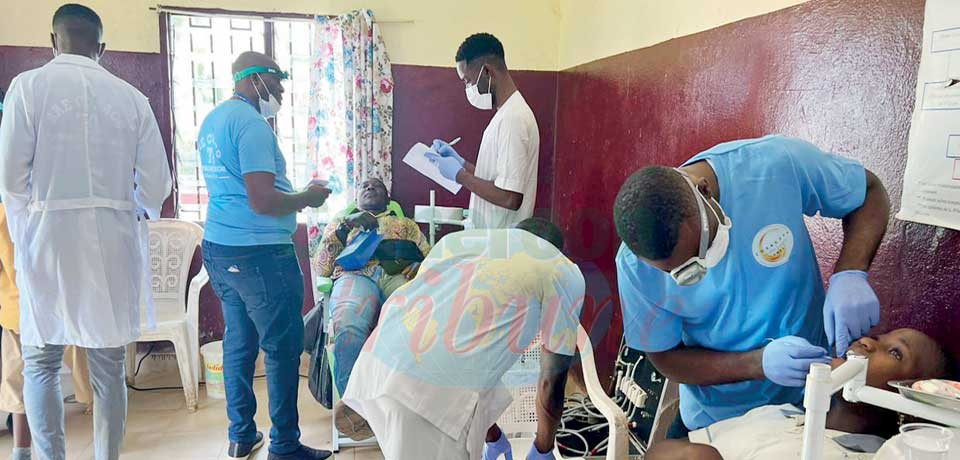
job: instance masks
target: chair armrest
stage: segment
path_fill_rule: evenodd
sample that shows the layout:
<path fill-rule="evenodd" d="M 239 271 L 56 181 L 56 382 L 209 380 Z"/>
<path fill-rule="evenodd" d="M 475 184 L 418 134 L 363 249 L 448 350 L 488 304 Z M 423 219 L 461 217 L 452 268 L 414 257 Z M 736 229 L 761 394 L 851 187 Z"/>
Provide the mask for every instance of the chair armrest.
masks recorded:
<path fill-rule="evenodd" d="M 201 266 L 200 270 L 190 282 L 187 297 L 187 321 L 191 324 L 198 324 L 199 320 L 199 299 L 202 288 L 209 284 L 209 275 L 204 266 Z"/>
<path fill-rule="evenodd" d="M 329 303 L 330 296 L 333 288 L 334 280 L 328 277 L 320 276 L 316 276 L 312 284 L 314 293 L 315 303 L 318 304 L 322 303 L 322 316 L 321 320 L 322 328 L 328 336 L 332 333 L 330 322 L 330 313 L 331 307 Z"/>
<path fill-rule="evenodd" d="M 606 460 L 627 460 L 629 453 L 629 433 L 626 415 L 622 410 L 606 393 L 600 382 L 596 369 L 592 345 L 588 334 L 581 325 L 578 329 L 578 346 L 580 353 L 585 386 L 590 400 L 603 416 L 609 424 L 610 429 Z"/>
<path fill-rule="evenodd" d="M 679 413 L 679 386 L 674 380 L 666 379 L 664 383 L 663 389 L 655 416 L 651 431 L 650 439 L 648 441 L 648 449 L 660 441 L 665 440 L 670 429 Z"/>
<path fill-rule="evenodd" d="M 328 295 L 332 292 L 333 282 L 332 278 L 321 276 L 316 276 L 314 286 L 317 293 Z"/>

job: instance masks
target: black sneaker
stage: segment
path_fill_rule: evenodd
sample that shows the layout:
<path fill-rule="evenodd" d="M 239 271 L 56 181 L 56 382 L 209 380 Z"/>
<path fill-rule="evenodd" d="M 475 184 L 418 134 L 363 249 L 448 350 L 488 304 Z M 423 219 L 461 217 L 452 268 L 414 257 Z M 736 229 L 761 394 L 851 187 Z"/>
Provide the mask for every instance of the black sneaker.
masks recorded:
<path fill-rule="evenodd" d="M 227 459 L 247 460 L 251 455 L 251 454 L 264 445 L 264 436 L 262 432 L 257 432 L 255 441 L 251 444 L 244 444 L 231 442 L 227 454 Z"/>
<path fill-rule="evenodd" d="M 282 455 L 273 453 L 271 452 L 268 457 L 268 460 L 323 460 L 331 457 L 332 452 L 324 450 L 318 450 L 302 445 L 297 450 L 291 453 Z"/>

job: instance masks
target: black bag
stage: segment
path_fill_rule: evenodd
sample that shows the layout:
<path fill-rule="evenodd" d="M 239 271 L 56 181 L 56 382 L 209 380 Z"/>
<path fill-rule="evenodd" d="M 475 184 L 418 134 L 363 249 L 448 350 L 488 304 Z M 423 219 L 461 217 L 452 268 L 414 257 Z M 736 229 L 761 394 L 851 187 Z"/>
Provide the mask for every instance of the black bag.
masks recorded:
<path fill-rule="evenodd" d="M 305 348 L 311 356 L 308 380 L 309 390 L 317 402 L 329 410 L 333 408 L 333 378 L 327 358 L 325 346 L 327 340 L 324 325 L 324 315 L 325 305 L 321 299 L 315 308 L 309 312 L 305 318 Z"/>
<path fill-rule="evenodd" d="M 414 242 L 408 240 L 386 239 L 379 243 L 374 255 L 388 275 L 395 275 L 402 272 L 402 270 L 411 264 L 422 262 L 424 258 L 420 250 Z"/>
<path fill-rule="evenodd" d="M 322 299 L 316 303 L 316 306 L 307 313 L 303 318 L 304 324 L 304 338 L 303 351 L 307 353 L 313 354 L 316 344 L 324 333 L 323 316 L 323 302 Z"/>

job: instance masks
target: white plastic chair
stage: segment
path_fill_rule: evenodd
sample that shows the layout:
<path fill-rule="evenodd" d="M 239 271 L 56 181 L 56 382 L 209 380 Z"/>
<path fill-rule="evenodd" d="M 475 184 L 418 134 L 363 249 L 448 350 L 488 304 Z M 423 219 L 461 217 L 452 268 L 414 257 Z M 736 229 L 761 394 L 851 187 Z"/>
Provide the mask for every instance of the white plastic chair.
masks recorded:
<path fill-rule="evenodd" d="M 149 231 L 150 263 L 152 274 L 151 284 L 155 307 L 156 329 L 147 329 L 146 305 L 141 305 L 141 335 L 138 342 L 168 341 L 172 342 L 177 359 L 188 411 L 196 411 L 198 403 L 200 368 L 199 337 L 199 297 L 201 289 L 209 283 L 209 277 L 204 267 L 189 281 L 189 272 L 194 255 L 202 238 L 203 230 L 198 224 L 174 219 L 162 219 L 148 222 Z M 134 342 L 127 354 L 127 380 L 133 385 L 136 355 Z"/>
<path fill-rule="evenodd" d="M 669 431 L 679 414 L 679 386 L 676 382 L 669 379 L 665 379 L 662 392 L 660 397 L 651 432 L 647 445 L 648 449 L 658 442 L 665 440 Z"/>
<path fill-rule="evenodd" d="M 616 403 L 606 394 L 599 380 L 594 359 L 592 344 L 587 333 L 581 325 L 578 329 L 578 346 L 588 397 L 609 424 L 609 438 L 605 460 L 627 460 L 629 453 L 629 434 L 626 415 Z M 533 441 L 537 429 L 536 404 L 537 385 L 535 381 L 532 384 L 509 388 L 515 400 L 498 421 L 498 425 L 513 445 L 515 458 L 518 454 L 525 455 Z M 538 336 L 527 349 L 510 372 L 539 369 L 541 343 Z M 555 448 L 554 454 L 558 459 L 562 458 L 559 450 Z"/>

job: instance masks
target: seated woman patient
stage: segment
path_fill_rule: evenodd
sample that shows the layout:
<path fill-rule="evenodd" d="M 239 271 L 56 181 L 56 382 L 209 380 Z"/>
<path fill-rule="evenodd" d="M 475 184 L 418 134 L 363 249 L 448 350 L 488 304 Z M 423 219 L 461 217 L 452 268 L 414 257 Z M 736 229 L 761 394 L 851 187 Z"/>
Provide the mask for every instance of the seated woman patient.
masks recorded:
<path fill-rule="evenodd" d="M 803 410 L 790 405 L 759 407 L 742 416 L 722 421 L 690 433 L 689 440 L 669 440 L 658 443 L 647 454 L 647 460 L 718 460 L 787 459 L 800 458 L 803 434 Z M 867 384 L 872 387 L 891 390 L 887 383 L 894 380 L 947 378 L 952 369 L 949 358 L 937 342 L 922 332 L 912 329 L 898 329 L 875 338 L 863 338 L 851 345 L 849 352 L 869 357 Z M 860 435 L 870 435 L 888 438 L 898 432 L 899 415 L 895 412 L 869 405 L 846 402 L 837 394 L 833 399 L 827 417 L 824 459 L 839 459 L 874 458 L 872 454 L 857 454 L 861 447 L 873 444 L 872 453 L 883 439 Z M 845 360 L 837 357 L 831 365 L 838 368 Z"/>
<path fill-rule="evenodd" d="M 322 236 L 314 270 L 318 275 L 332 278 L 334 282 L 330 298 L 330 307 L 334 340 L 335 374 L 335 386 L 341 395 L 345 391 L 350 373 L 364 343 L 376 325 L 383 302 L 392 292 L 416 275 L 420 262 L 430 250 L 429 244 L 416 222 L 411 219 L 399 216 L 389 209 L 390 198 L 385 184 L 378 178 L 365 180 L 359 187 L 356 212 L 332 220 L 326 227 Z M 383 237 L 376 254 L 359 270 L 346 270 L 336 260 L 348 245 L 365 229 L 376 229 Z"/>

